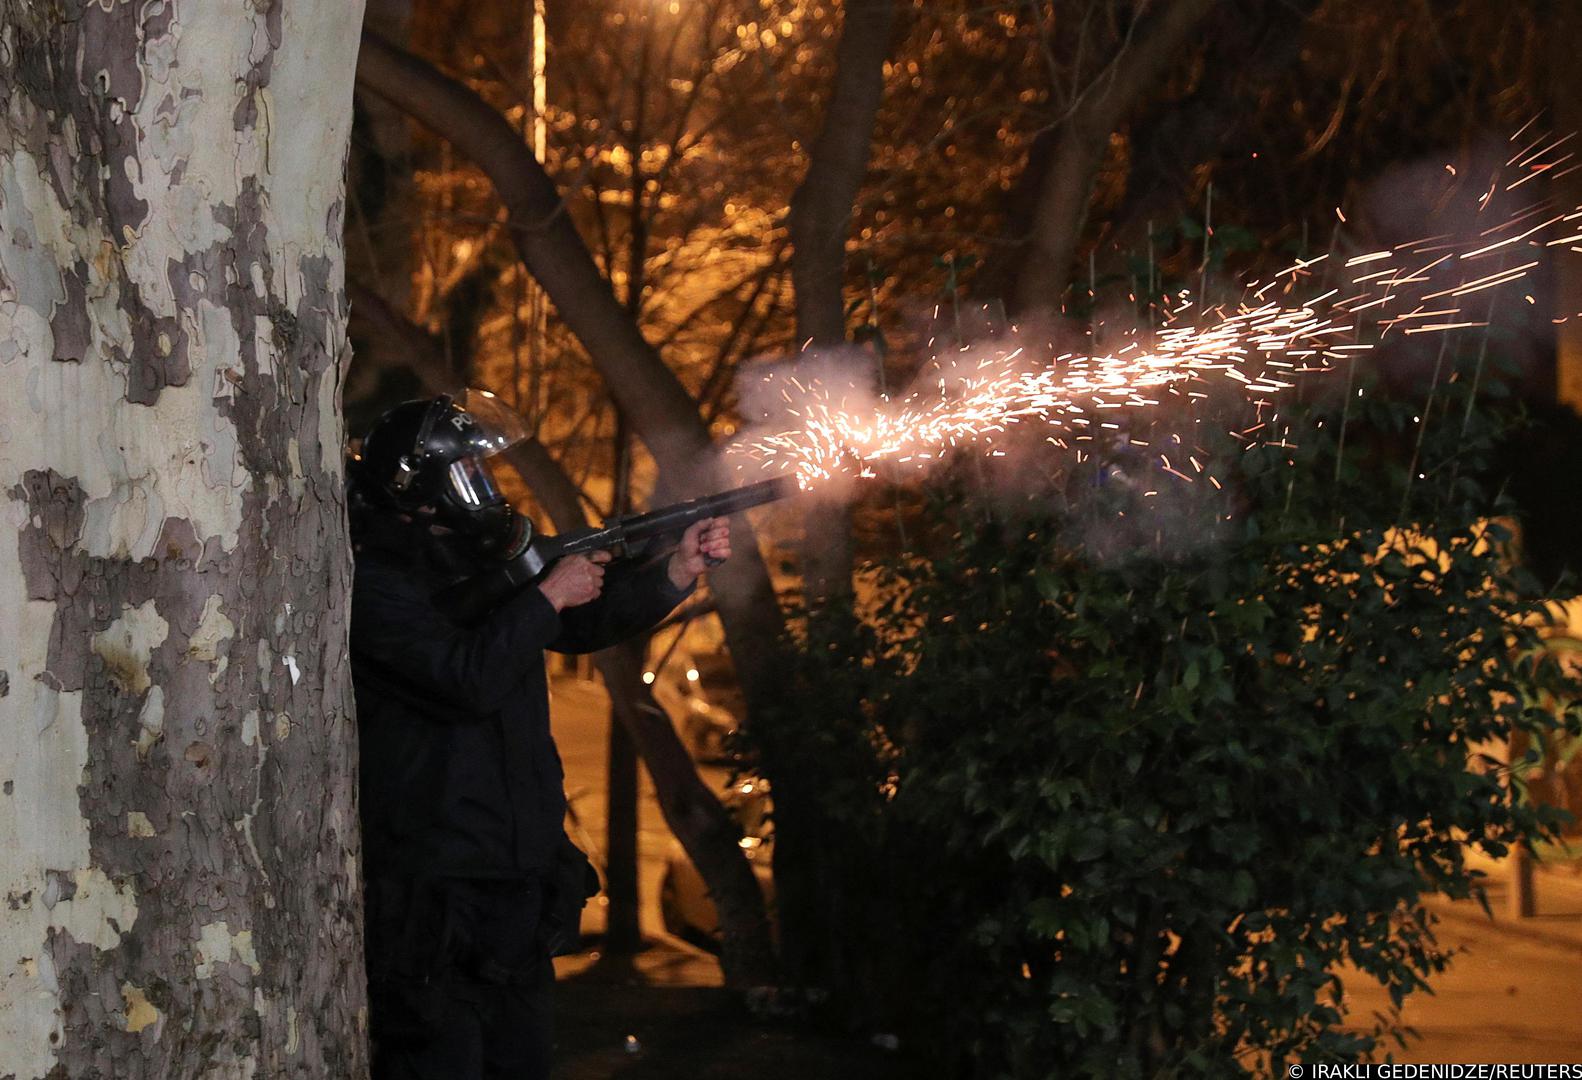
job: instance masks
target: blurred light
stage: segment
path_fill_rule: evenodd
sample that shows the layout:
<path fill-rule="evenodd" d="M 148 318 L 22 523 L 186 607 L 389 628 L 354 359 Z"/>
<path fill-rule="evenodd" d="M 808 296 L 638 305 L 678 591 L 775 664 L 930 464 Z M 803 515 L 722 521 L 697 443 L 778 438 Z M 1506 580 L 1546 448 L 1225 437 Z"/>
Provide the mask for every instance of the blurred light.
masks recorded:
<path fill-rule="evenodd" d="M 696 682 L 699 678 L 699 673 L 697 669 L 693 668 L 689 668 L 686 673 L 686 677 L 689 682 Z"/>
<path fill-rule="evenodd" d="M 645 671 L 642 677 L 644 684 L 649 685 L 654 683 L 656 676 L 653 671 Z"/>

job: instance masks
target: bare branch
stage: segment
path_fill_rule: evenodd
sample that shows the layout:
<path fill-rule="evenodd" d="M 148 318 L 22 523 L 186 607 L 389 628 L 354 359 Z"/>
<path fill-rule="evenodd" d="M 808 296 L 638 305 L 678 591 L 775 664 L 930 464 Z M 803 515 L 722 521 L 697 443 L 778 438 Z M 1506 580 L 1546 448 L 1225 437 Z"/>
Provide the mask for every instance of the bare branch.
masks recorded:
<path fill-rule="evenodd" d="M 583 343 L 611 392 L 663 469 L 696 477 L 698 459 L 706 455 L 708 440 L 690 397 L 629 319 L 589 255 L 552 181 L 506 119 L 468 88 L 404 51 L 365 31 L 357 75 L 360 84 L 399 107 L 461 149 L 489 176 L 508 212 L 510 234 L 523 262 L 539 281 L 569 328 Z"/>
<path fill-rule="evenodd" d="M 1073 106 L 1063 125 L 1047 169 L 1039 185 L 1036 206 L 1013 291 L 1014 306 L 1019 310 L 1055 307 L 1066 287 L 1080 232 L 1088 211 L 1093 181 L 1103 162 L 1111 134 L 1124 117 L 1169 68 L 1195 28 L 1220 0 L 1175 0 L 1143 24 L 1130 28 L 1125 44 Z"/>

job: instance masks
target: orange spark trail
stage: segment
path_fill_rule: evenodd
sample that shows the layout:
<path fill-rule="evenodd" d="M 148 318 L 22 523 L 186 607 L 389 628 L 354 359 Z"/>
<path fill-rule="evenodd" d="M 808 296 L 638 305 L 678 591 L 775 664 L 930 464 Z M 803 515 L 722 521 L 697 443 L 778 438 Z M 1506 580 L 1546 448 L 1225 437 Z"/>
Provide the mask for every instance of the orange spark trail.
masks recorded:
<path fill-rule="evenodd" d="M 1263 299 L 1279 283 L 1287 292 L 1330 255 L 1298 260 L 1265 283 L 1249 283 L 1243 304 L 1206 305 L 1184 288 L 1159 315 L 1163 325 L 1126 330 L 1112 353 L 1062 353 L 1031 367 L 1021 351 L 969 349 L 936 362 L 927 380 L 898 398 L 881 397 L 874 408 L 855 408 L 815 379 L 805 384 L 790 376 L 767 376 L 797 422 L 784 430 L 752 436 L 728 448 L 730 453 L 756 461 L 759 470 L 794 474 L 805 488 L 839 477 L 873 477 L 882 463 L 924 466 L 1007 431 L 1012 425 L 1034 423 L 1053 429 L 1046 441 L 1062 448 L 1095 438 L 1095 428 L 1120 432 L 1121 425 L 1096 418 L 1116 410 L 1153 410 L 1169 395 L 1202 401 L 1209 384 L 1233 385 L 1261 409 L 1272 395 L 1291 389 L 1295 375 L 1328 371 L 1331 361 L 1371 350 L 1375 339 L 1402 325 L 1409 336 L 1486 327 L 1488 323 L 1443 302 L 1526 281 L 1541 264 L 1537 258 L 1475 276 L 1450 272 L 1483 257 L 1575 243 L 1581 208 L 1562 214 L 1543 199 L 1468 237 L 1448 232 L 1344 258 L 1329 289 L 1305 303 L 1281 304 Z M 1570 139 L 1540 134 L 1506 164 L 1522 175 L 1509 185 L 1497 174 L 1486 193 L 1468 195 L 1477 215 L 1485 214 L 1497 189 L 1511 190 L 1571 159 L 1572 153 L 1556 154 Z M 1233 434 L 1251 447 L 1263 422 Z M 1162 470 L 1190 484 L 1192 478 L 1163 459 Z M 1569 234 L 1549 240 L 1546 230 Z"/>

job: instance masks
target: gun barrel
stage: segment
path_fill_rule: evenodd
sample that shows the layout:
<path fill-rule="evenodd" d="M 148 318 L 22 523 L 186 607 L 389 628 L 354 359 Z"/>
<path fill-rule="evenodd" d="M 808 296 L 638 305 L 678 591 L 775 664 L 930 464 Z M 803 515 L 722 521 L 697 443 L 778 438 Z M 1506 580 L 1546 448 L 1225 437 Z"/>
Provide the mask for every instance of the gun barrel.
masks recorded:
<path fill-rule="evenodd" d="M 726 516 L 793 495 L 801 490 L 795 477 L 783 476 L 757 482 L 737 489 L 702 497 L 611 522 L 601 527 L 556 538 L 554 557 L 603 549 L 619 543 L 639 543 L 657 536 L 681 530 L 699 520 Z"/>
<path fill-rule="evenodd" d="M 799 489 L 793 477 L 782 477 L 760 482 L 740 488 L 699 498 L 659 509 L 627 519 L 620 523 L 625 527 L 627 539 L 634 542 L 685 527 L 702 519 L 726 516 L 794 494 Z"/>

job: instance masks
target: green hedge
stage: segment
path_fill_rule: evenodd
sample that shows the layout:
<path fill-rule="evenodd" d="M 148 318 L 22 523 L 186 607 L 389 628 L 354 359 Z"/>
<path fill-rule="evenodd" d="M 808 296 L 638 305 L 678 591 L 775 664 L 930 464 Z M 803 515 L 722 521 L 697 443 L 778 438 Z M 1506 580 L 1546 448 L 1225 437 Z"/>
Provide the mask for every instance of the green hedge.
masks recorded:
<path fill-rule="evenodd" d="M 1341 1016 L 1339 964 L 1386 985 L 1397 1004 L 1444 966 L 1425 898 L 1475 895 L 1478 877 L 1464 863 L 1467 841 L 1495 855 L 1551 831 L 1555 816 L 1514 799 L 1501 751 L 1513 732 L 1576 728 L 1576 714 L 1551 707 L 1576 698 L 1541 648 L 1543 598 L 1512 562 L 1489 467 L 1512 412 L 1467 405 L 1459 383 L 1437 388 L 1433 409 L 1388 403 L 1371 384 L 1360 398 L 1292 411 L 1293 446 L 1242 447 L 1197 425 L 1194 448 L 1223 489 L 1166 476 L 1150 463 L 1189 415 L 1128 431 L 1079 467 L 1070 455 L 1022 450 L 1013 477 L 968 462 L 932 493 L 926 538 L 878 569 L 882 601 L 859 616 L 825 609 L 800 622 L 798 691 L 783 714 L 759 719 L 753 739 L 777 794 L 779 895 L 789 952 L 803 978 L 827 987 L 851 1022 L 895 1028 L 945 1076 L 1256 1076 L 1288 1059 L 1348 1061 L 1381 1050 L 1394 1018 Z"/>

